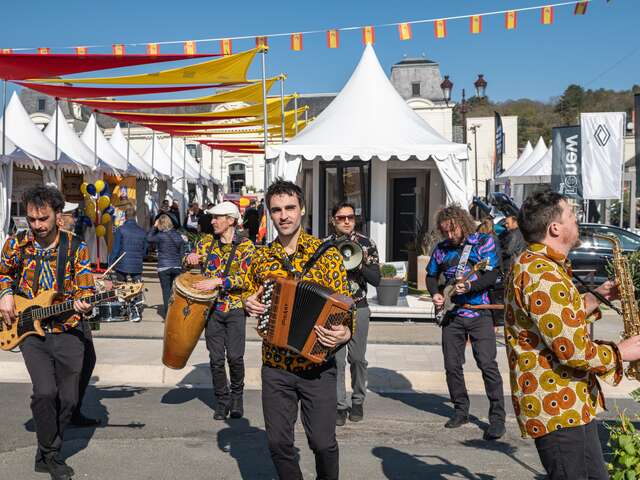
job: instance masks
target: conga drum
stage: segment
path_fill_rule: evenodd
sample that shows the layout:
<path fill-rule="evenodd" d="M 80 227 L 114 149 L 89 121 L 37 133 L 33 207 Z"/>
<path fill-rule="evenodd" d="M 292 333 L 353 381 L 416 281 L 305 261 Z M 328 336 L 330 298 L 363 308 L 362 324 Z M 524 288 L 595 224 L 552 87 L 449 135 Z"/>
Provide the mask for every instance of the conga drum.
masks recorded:
<path fill-rule="evenodd" d="M 204 329 L 210 309 L 217 295 L 217 291 L 209 292 L 200 291 L 193 288 L 193 284 L 208 278 L 198 273 L 187 272 L 178 276 L 174 282 L 165 321 L 162 362 L 166 366 L 173 369 L 180 369 L 184 368 L 198 341 Z"/>

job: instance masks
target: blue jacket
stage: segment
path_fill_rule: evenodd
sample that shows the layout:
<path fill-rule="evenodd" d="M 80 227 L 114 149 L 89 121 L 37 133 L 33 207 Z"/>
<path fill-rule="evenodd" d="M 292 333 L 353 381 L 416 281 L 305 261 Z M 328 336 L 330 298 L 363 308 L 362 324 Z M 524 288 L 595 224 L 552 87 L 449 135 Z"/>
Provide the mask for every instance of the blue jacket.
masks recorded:
<path fill-rule="evenodd" d="M 186 243 L 180 234 L 174 229 L 167 231 L 159 231 L 154 228 L 147 235 L 148 242 L 157 244 L 158 268 L 174 267 L 181 268 L 183 258 L 187 249 Z"/>
<path fill-rule="evenodd" d="M 143 267 L 143 259 L 146 254 L 147 246 L 146 232 L 139 226 L 135 220 L 131 219 L 126 221 L 116 231 L 114 237 L 114 241 L 109 261 L 110 266 L 124 251 L 126 254 L 114 269 L 119 272 L 137 274 L 142 273 Z"/>

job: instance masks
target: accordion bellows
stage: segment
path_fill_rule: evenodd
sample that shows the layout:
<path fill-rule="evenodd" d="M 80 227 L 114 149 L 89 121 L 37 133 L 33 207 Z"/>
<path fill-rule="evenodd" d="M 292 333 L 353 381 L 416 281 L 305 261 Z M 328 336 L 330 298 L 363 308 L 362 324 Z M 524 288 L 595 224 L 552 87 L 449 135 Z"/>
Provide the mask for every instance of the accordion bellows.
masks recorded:
<path fill-rule="evenodd" d="M 269 343 L 277 347 L 285 348 L 295 352 L 314 363 L 323 363 L 331 353 L 331 349 L 319 344 L 314 328 L 317 324 L 328 328 L 334 325 L 350 325 L 353 317 L 354 303 L 352 299 L 313 282 L 282 277 L 271 277 L 265 282 L 262 301 L 267 307 L 266 312 L 259 317 L 257 329 L 259 335 Z"/>

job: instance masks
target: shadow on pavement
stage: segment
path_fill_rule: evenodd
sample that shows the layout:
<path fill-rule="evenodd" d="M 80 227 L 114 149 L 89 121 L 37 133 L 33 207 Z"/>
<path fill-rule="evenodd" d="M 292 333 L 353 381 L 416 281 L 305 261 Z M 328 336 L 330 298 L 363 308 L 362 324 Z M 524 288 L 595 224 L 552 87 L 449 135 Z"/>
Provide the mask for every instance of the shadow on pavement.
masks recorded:
<path fill-rule="evenodd" d="M 203 404 L 207 405 L 210 409 L 214 410 L 216 405 L 215 396 L 211 388 L 189 388 L 180 386 L 170 390 L 163 395 L 160 403 L 174 405 L 186 403 L 196 399 L 200 400 Z M 204 382 L 202 376 L 202 372 L 207 372 L 209 364 L 198 364 L 195 369 L 186 375 L 180 382 L 181 385 L 188 385 L 211 384 L 210 377 L 208 382 Z M 200 367 L 208 367 L 205 369 Z"/>
<path fill-rule="evenodd" d="M 228 453 L 237 463 L 241 479 L 276 479 L 277 475 L 271 460 L 265 430 L 252 426 L 247 418 L 234 419 L 228 418 L 224 422 L 228 425 L 217 433 L 217 444 L 220 451 Z"/>
<path fill-rule="evenodd" d="M 478 439 L 470 439 L 465 441 L 460 442 L 462 446 L 473 448 L 490 451 L 498 452 L 503 454 L 526 470 L 532 473 L 536 479 L 545 479 L 547 475 L 531 467 L 516 457 L 516 454 L 519 448 L 501 441 L 489 441 Z"/>
<path fill-rule="evenodd" d="M 381 459 L 382 463 L 382 470 L 386 479 L 392 480 L 428 479 L 433 480 L 453 478 L 461 478 L 473 480 L 488 480 L 497 478 L 491 475 L 474 473 L 470 471 L 465 467 L 456 465 L 444 458 L 436 455 L 414 455 L 406 453 L 394 448 L 386 447 L 376 447 L 372 449 L 373 455 Z M 428 463 L 432 459 L 435 463 Z"/>

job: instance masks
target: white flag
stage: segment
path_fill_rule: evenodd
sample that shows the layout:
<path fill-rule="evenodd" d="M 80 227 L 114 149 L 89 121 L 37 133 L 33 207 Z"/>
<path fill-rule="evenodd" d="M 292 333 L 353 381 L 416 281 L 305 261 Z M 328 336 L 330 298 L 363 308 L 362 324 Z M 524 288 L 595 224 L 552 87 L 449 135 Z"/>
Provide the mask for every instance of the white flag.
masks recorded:
<path fill-rule="evenodd" d="M 597 200 L 606 199 L 620 199 L 622 194 L 621 187 L 624 140 L 624 127 L 627 115 L 623 112 L 611 112 L 609 113 L 581 113 L 583 198 Z"/>

